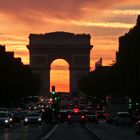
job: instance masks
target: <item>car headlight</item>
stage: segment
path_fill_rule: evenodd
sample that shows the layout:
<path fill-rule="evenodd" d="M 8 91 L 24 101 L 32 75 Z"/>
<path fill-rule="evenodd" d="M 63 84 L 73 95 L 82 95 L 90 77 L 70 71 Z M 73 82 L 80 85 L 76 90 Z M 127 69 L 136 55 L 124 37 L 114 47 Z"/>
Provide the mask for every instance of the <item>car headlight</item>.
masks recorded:
<path fill-rule="evenodd" d="M 8 123 L 10 121 L 6 120 L 5 119 L 5 123 Z"/>
<path fill-rule="evenodd" d="M 8 120 L 13 121 L 13 119 L 11 118 Z"/>
<path fill-rule="evenodd" d="M 39 118 L 38 121 L 41 121 L 41 118 Z"/>
<path fill-rule="evenodd" d="M 29 121 L 27 120 L 29 119 L 25 118 L 25 122 Z"/>

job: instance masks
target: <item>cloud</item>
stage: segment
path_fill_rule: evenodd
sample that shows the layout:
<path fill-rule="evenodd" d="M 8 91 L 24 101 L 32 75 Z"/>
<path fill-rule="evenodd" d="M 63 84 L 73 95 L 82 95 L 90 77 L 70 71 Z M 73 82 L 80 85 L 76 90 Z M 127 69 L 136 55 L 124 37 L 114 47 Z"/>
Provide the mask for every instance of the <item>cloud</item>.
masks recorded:
<path fill-rule="evenodd" d="M 20 54 L 23 57 L 22 53 L 19 53 L 18 50 L 27 51 L 26 46 L 28 43 L 28 37 L 29 33 L 43 33 L 56 31 L 60 30 L 78 33 L 83 33 L 83 32 L 91 34 L 91 41 L 94 46 L 95 43 L 94 54 L 96 49 L 100 51 L 102 47 L 102 52 L 106 49 L 107 45 L 113 48 L 113 42 L 109 41 L 110 39 L 103 41 L 106 36 L 112 36 L 116 38 L 128 31 L 134 24 L 131 20 L 133 19 L 133 22 L 136 19 L 136 14 L 139 14 L 139 7 L 140 3 L 139 0 L 116 0 L 100 0 L 50 0 L 52 1 L 46 0 L 0 0 L 0 18 L 1 24 L 0 29 L 2 33 L 5 33 L 5 35 L 1 34 L 0 35 L 2 43 L 9 45 L 8 48 L 10 50 L 15 50 L 16 54 Z M 98 37 L 102 37 L 102 39 L 96 38 Z M 19 36 L 16 38 L 17 34 Z M 22 45 L 22 48 L 19 47 Z M 116 43 L 117 45 L 117 39 Z"/>
<path fill-rule="evenodd" d="M 134 26 L 134 24 L 123 23 L 117 22 L 111 22 L 113 23 L 109 22 L 91 22 L 85 21 L 87 22 L 83 21 L 79 21 L 81 22 L 76 21 L 72 21 L 72 24 L 79 26 L 88 26 L 92 27 L 93 26 L 98 27 L 113 28 L 127 28 L 128 29 Z"/>
<path fill-rule="evenodd" d="M 44 0 L 0 0 L 0 10 L 1 16 L 5 16 L 5 18 L 9 19 L 10 24 L 13 23 L 12 26 L 17 26 L 21 31 L 23 27 L 28 32 L 32 30 L 36 31 L 41 30 L 38 28 L 45 28 L 49 26 L 51 25 L 49 24 L 55 24 L 56 26 L 68 24 L 71 24 L 79 26 L 90 26 L 101 27 L 124 28 L 129 28 L 133 25 L 130 23 L 123 23 L 118 21 L 114 22 L 113 21 L 109 22 L 110 21 L 103 22 L 105 18 L 108 20 L 110 19 L 104 15 L 105 12 L 113 7 L 118 7 L 122 4 L 127 2 L 127 4 L 131 3 L 132 2 L 138 2 L 138 0 L 117 0 L 117 4 L 115 0 L 70 0 L 72 1 L 66 0 L 50 0 L 52 1 Z M 130 13 L 127 9 L 124 13 L 121 9 L 116 9 L 116 11 L 110 11 L 110 14 L 121 14 L 121 13 L 125 14 Z M 138 8 L 136 11 L 132 9 L 130 9 L 132 14 L 133 13 L 139 13 L 139 12 Z M 99 15 L 101 16 L 97 16 L 97 14 Z"/>
<path fill-rule="evenodd" d="M 19 21 L 30 22 L 30 24 L 33 22 L 43 22 L 44 19 L 51 18 L 51 17 L 59 19 L 79 19 L 88 15 L 93 15 L 94 18 L 96 15 L 96 11 L 100 12 L 100 13 L 104 11 L 104 9 L 108 9 L 110 7 L 115 5 L 119 5 L 119 3 L 122 3 L 128 0 L 117 0 L 117 4 L 115 0 L 71 0 L 72 1 L 66 0 L 50 0 L 52 1 L 44 0 L 0 0 L 0 10 L 1 14 L 4 14 L 10 17 L 11 18 L 17 18 Z"/>

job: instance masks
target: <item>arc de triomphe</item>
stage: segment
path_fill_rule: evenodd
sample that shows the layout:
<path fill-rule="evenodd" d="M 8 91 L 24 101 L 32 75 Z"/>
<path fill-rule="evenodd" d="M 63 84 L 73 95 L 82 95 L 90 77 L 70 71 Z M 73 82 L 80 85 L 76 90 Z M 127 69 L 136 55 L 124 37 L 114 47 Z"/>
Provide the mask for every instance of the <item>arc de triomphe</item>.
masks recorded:
<path fill-rule="evenodd" d="M 84 75 L 89 73 L 90 67 L 90 50 L 94 46 L 90 45 L 90 38 L 91 38 L 89 34 L 77 34 L 66 32 L 49 32 L 51 33 L 41 34 L 30 34 L 29 37 L 29 45 L 27 45 L 28 50 L 29 48 L 30 60 L 30 65 L 33 71 L 33 72 L 38 74 L 41 80 L 41 88 L 40 95 L 45 95 L 50 92 L 50 67 L 52 62 L 57 59 L 63 59 L 67 61 L 69 65 L 70 75 L 70 92 L 77 90 L 78 86 L 77 84 L 79 79 Z"/>

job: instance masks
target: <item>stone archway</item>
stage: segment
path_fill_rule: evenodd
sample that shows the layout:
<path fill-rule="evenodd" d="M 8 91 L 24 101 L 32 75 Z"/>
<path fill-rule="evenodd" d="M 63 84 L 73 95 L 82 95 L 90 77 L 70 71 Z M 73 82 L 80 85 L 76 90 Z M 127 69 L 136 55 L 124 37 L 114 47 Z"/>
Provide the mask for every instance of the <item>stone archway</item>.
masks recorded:
<path fill-rule="evenodd" d="M 90 50 L 94 46 L 90 45 L 90 38 L 91 38 L 89 34 L 77 34 L 66 32 L 50 32 L 52 33 L 40 34 L 30 34 L 29 37 L 29 45 L 27 45 L 28 50 L 29 48 L 30 58 L 30 65 L 34 73 L 36 73 L 40 76 L 41 82 L 41 88 L 40 95 L 45 95 L 49 93 L 50 81 L 50 66 L 52 62 L 56 59 L 63 59 L 67 61 L 70 67 L 69 66 L 70 74 L 70 92 L 71 92 L 78 89 L 78 85 L 77 84 L 79 80 L 83 75 L 88 74 L 88 73 L 90 69 Z"/>

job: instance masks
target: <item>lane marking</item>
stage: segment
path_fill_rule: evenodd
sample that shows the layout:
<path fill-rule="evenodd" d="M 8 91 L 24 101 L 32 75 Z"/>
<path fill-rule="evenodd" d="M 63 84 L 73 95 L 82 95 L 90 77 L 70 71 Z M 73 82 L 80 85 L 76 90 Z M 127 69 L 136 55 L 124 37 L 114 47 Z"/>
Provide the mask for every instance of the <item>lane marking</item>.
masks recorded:
<path fill-rule="evenodd" d="M 90 133 L 92 137 L 96 140 L 101 140 L 103 139 L 99 136 L 95 134 L 94 133 L 88 126 L 84 126 L 85 130 L 89 131 L 87 132 Z"/>
<path fill-rule="evenodd" d="M 57 128 L 59 125 L 60 124 L 56 124 L 54 128 L 53 126 L 53 128 L 50 132 L 49 130 L 49 133 L 42 138 L 40 139 L 43 140 L 47 140 Z"/>

